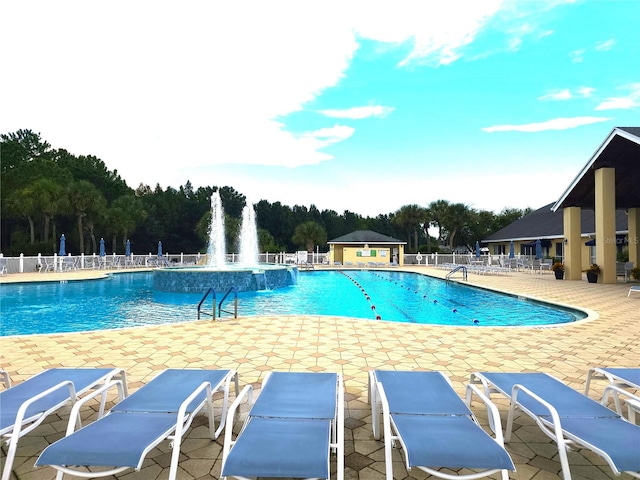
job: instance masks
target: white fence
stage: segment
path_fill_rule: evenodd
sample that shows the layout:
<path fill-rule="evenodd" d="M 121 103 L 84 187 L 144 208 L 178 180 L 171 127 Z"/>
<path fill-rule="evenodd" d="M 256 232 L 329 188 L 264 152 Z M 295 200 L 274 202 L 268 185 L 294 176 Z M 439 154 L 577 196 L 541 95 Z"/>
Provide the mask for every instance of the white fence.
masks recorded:
<path fill-rule="evenodd" d="M 207 265 L 207 255 L 199 253 L 193 254 L 176 254 L 166 253 L 160 256 L 154 254 L 125 256 L 112 254 L 103 256 L 93 255 L 66 256 L 48 255 L 9 257 L 2 257 L 6 262 L 6 273 L 49 272 L 56 272 L 74 270 L 101 269 L 146 268 L 173 266 Z M 487 265 L 501 265 L 509 259 L 507 255 L 482 255 L 479 259 L 472 254 L 404 254 L 404 264 L 409 265 L 440 266 L 448 265 L 469 264 L 473 262 L 481 262 Z M 263 253 L 258 256 L 259 263 L 283 264 L 297 264 L 304 263 L 314 265 L 328 265 L 328 254 L 317 252 L 308 253 L 306 260 L 300 252 L 289 253 L 281 252 L 279 253 Z M 233 264 L 239 260 L 239 254 L 232 253 L 227 255 L 227 262 Z M 516 258 L 530 262 L 534 257 L 517 255 Z"/>

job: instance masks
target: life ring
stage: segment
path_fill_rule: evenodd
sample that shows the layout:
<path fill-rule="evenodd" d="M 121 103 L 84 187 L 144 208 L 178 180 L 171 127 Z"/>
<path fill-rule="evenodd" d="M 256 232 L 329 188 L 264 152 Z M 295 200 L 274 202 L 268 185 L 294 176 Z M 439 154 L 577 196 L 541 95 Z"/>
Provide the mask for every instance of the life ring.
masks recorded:
<path fill-rule="evenodd" d="M 423 257 L 421 253 L 418 253 L 416 256 L 416 260 L 420 263 L 422 261 Z"/>

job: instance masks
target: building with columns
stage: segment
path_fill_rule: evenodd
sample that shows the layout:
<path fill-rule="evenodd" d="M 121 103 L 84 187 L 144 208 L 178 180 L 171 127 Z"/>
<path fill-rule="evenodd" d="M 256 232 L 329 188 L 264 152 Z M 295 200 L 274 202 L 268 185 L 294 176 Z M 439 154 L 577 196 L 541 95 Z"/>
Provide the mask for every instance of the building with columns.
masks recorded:
<path fill-rule="evenodd" d="M 582 238 L 581 211 L 585 209 L 594 211 L 595 223 L 595 262 L 601 267 L 601 273 L 598 277 L 598 283 L 616 283 L 616 210 L 624 210 L 627 216 L 629 261 L 636 266 L 640 266 L 640 127 L 618 127 L 613 129 L 556 203 L 551 207 L 551 211 L 563 210 L 565 279 L 580 280 L 582 276 Z"/>

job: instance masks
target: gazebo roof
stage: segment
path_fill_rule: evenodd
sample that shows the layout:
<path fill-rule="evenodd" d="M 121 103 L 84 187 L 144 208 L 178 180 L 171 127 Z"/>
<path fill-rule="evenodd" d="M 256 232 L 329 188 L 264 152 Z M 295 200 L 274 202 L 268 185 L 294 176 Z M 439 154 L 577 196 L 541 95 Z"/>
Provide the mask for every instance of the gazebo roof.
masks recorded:
<path fill-rule="evenodd" d="M 329 241 L 328 244 L 362 244 L 366 243 L 377 244 L 406 244 L 406 242 L 369 230 L 358 230 Z"/>
<path fill-rule="evenodd" d="M 560 198 L 552 207 L 553 211 L 568 207 L 579 207 L 587 209 L 593 209 L 595 204 L 595 180 L 592 171 L 605 167 L 615 168 L 616 209 L 640 208 L 640 158 L 640 127 L 615 127 Z"/>

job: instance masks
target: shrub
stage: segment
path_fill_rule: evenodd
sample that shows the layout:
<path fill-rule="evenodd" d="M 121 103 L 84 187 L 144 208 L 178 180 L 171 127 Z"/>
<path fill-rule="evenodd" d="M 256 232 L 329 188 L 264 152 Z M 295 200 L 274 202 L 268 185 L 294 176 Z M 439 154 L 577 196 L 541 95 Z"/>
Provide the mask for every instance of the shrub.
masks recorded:
<path fill-rule="evenodd" d="M 595 264 L 591 264 L 589 268 L 584 271 L 593 273 L 597 275 L 601 273 L 601 269 L 600 268 L 597 264 L 593 263 Z"/>

